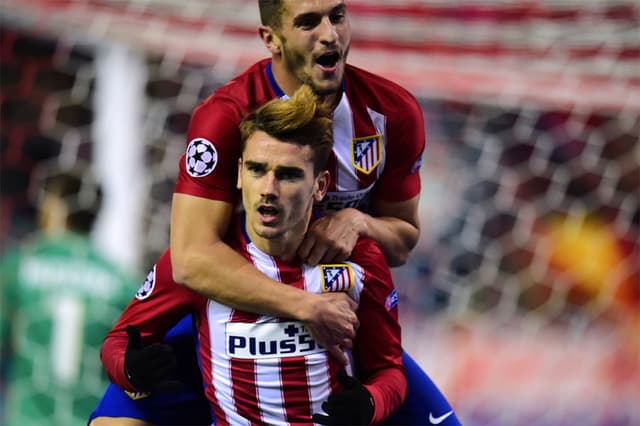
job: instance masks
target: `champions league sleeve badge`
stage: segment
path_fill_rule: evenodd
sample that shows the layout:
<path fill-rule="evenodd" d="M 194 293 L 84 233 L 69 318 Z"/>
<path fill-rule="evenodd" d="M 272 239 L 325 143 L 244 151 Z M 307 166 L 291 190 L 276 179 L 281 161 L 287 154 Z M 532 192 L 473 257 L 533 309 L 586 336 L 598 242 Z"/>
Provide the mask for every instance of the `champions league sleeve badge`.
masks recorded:
<path fill-rule="evenodd" d="M 137 300 L 143 300 L 149 297 L 152 293 L 155 286 L 155 279 L 156 267 L 155 265 L 148 274 L 144 282 L 138 290 L 135 296 Z"/>
<path fill-rule="evenodd" d="M 187 172 L 190 176 L 198 178 L 209 175 L 216 167 L 218 160 L 218 154 L 214 145 L 209 141 L 203 138 L 195 138 L 187 146 L 185 158 Z"/>

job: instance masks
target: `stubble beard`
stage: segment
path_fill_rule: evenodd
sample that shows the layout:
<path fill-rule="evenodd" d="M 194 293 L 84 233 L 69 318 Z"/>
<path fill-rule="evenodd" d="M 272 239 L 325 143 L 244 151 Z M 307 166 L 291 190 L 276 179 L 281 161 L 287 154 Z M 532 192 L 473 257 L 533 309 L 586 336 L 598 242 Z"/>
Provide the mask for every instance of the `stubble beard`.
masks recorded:
<path fill-rule="evenodd" d="M 284 53 L 283 58 L 285 66 L 291 74 L 295 75 L 300 82 L 309 86 L 318 97 L 322 100 L 330 99 L 338 93 L 339 93 L 341 85 L 341 80 L 336 82 L 334 87 L 328 88 L 320 87 L 314 80 L 312 75 L 314 69 L 315 63 L 309 61 L 307 56 L 296 53 L 292 54 L 285 54 L 288 50 L 284 49 Z"/>

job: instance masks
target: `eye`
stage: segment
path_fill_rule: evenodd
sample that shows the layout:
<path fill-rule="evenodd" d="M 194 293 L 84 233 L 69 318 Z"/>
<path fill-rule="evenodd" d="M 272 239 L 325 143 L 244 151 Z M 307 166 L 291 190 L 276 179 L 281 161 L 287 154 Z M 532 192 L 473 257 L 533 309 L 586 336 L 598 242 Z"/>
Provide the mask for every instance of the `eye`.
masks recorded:
<path fill-rule="evenodd" d="M 246 169 L 253 175 L 259 176 L 260 175 L 264 174 L 264 168 L 262 165 L 250 163 L 245 163 Z"/>
<path fill-rule="evenodd" d="M 339 13 L 334 13 L 330 15 L 330 21 L 334 24 L 338 24 L 344 22 L 346 15 L 344 12 L 337 12 Z"/>
<path fill-rule="evenodd" d="M 299 170 L 295 169 L 284 169 L 277 171 L 276 175 L 277 179 L 282 180 L 289 180 L 289 181 L 301 179 L 303 176 L 303 172 Z"/>
<path fill-rule="evenodd" d="M 295 21 L 295 25 L 300 28 L 304 30 L 311 30 L 316 27 L 319 23 L 321 18 L 319 15 L 312 14 L 308 15 L 303 15 L 298 17 Z"/>

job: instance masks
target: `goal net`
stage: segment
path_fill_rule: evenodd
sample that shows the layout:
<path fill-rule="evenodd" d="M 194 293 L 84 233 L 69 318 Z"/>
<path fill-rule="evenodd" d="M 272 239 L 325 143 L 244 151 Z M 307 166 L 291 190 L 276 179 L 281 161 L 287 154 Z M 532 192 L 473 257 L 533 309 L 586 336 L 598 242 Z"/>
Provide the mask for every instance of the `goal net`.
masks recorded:
<path fill-rule="evenodd" d="M 451 401 L 463 423 L 471 425 L 632 425 L 640 423 L 640 161 L 640 7 L 635 0 L 566 0 L 520 1 L 347 0 L 352 19 L 353 36 L 350 62 L 391 78 L 414 92 L 423 106 L 428 140 L 422 168 L 421 239 L 407 265 L 393 270 L 400 296 L 405 348 L 425 369 Z M 1 4 L 1 174 L 0 233 L 4 247 L 17 243 L 36 227 L 28 187 L 33 172 L 42 162 L 111 161 L 112 175 L 127 176 L 128 180 L 111 182 L 114 193 L 128 187 L 131 195 L 114 210 L 110 235 L 120 246 L 127 245 L 134 267 L 145 270 L 168 244 L 171 197 L 191 109 L 217 87 L 267 53 L 257 37 L 258 15 L 256 1 L 209 0 L 4 0 Z M 96 130 L 113 108 L 120 119 L 107 121 L 107 131 L 119 136 L 106 143 Z M 118 77 L 132 85 L 110 91 L 105 98 L 103 79 Z"/>

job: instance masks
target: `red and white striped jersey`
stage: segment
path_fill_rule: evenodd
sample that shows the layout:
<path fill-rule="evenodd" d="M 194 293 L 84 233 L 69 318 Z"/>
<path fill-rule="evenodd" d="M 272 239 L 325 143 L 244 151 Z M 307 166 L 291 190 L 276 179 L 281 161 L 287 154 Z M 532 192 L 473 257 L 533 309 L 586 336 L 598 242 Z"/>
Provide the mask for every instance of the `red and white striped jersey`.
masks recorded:
<path fill-rule="evenodd" d="M 303 323 L 289 319 L 264 316 L 233 309 L 203 297 L 173 282 L 168 249 L 160 258 L 136 296 L 104 341 L 101 356 L 110 378 L 125 389 L 134 390 L 124 375 L 124 353 L 127 341 L 126 324 L 134 324 L 140 329 L 144 344 L 162 340 L 166 332 L 188 312 L 198 313 L 200 357 L 205 393 L 212 404 L 218 425 L 268 424 L 273 425 L 309 424 L 313 413 L 322 412 L 321 404 L 338 385 L 336 375 L 341 366 L 311 338 Z M 249 239 L 240 219 L 233 222 L 228 243 L 270 278 L 315 293 L 346 291 L 358 304 L 359 329 L 348 370 L 358 375 L 373 396 L 375 406 L 374 421 L 382 420 L 401 405 L 406 390 L 397 307 L 397 297 L 384 256 L 372 240 L 359 240 L 349 261 L 340 264 L 312 266 L 283 262 L 259 250 Z"/>
<path fill-rule="evenodd" d="M 332 176 L 332 184 L 326 197 L 317 207 L 319 212 L 339 210 L 348 206 L 366 210 L 372 197 L 389 202 L 405 201 L 417 195 L 420 190 L 419 170 L 425 143 L 424 123 L 421 109 L 413 95 L 395 83 L 348 64 L 344 76 L 342 97 L 333 114 L 334 150 L 328 166 Z M 237 161 L 241 153 L 239 123 L 245 115 L 273 98 L 285 96 L 273 77 L 270 58 L 255 64 L 243 73 L 220 88 L 205 100 L 194 110 L 187 135 L 188 145 L 180 160 L 180 170 L 175 192 L 236 203 L 238 195 L 236 188 Z"/>

